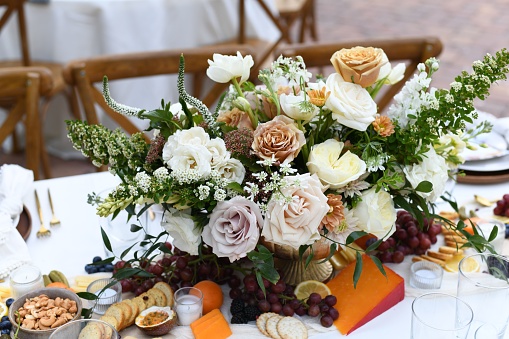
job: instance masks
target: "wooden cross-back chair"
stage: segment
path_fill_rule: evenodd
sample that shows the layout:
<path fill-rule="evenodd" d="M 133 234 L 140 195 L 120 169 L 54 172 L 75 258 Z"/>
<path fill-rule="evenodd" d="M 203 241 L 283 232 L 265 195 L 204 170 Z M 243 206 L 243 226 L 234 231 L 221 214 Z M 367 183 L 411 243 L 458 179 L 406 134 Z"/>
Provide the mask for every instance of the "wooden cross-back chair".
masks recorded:
<path fill-rule="evenodd" d="M 140 132 L 139 128 L 127 117 L 117 113 L 107 106 L 100 89 L 96 86 L 103 81 L 103 77 L 107 76 L 109 81 L 129 79 L 161 75 L 173 75 L 178 74 L 180 57 L 183 53 L 185 61 L 185 75 L 192 75 L 194 82 L 192 88 L 186 88 L 190 94 L 200 99 L 208 107 L 213 110 L 212 104 L 216 102 L 230 84 L 214 83 L 209 89 L 203 86 L 203 78 L 209 65 L 207 60 L 212 59 L 214 52 L 226 55 L 235 55 L 239 50 L 243 55 L 252 53 L 248 46 L 224 46 L 219 48 L 208 47 L 187 49 L 121 54 L 93 57 L 86 59 L 71 61 L 65 66 L 64 75 L 66 80 L 75 90 L 83 108 L 85 119 L 91 124 L 99 124 L 96 108 L 98 106 L 117 124 L 130 134 Z"/>
<path fill-rule="evenodd" d="M 418 38 L 410 38 L 356 41 L 346 42 L 325 42 L 296 44 L 282 47 L 275 51 L 276 56 L 282 55 L 286 57 L 302 56 L 307 68 L 320 68 L 331 66 L 330 59 L 335 52 L 343 48 L 350 48 L 358 46 L 370 47 L 374 47 L 383 49 L 393 66 L 398 62 L 406 62 L 406 68 L 404 76 L 402 80 L 395 84 L 387 87 L 386 91 L 380 93 L 376 99 L 379 109 L 379 113 L 383 111 L 401 89 L 405 83 L 415 72 L 419 63 L 424 63 L 429 57 L 436 57 L 442 52 L 442 43 L 437 37 L 420 37 Z"/>
<path fill-rule="evenodd" d="M 310 38 L 314 41 L 318 40 L 316 21 L 315 0 L 276 0 L 276 6 L 278 10 L 280 19 L 285 23 L 284 27 L 286 31 L 287 42 L 292 44 L 292 40 L 290 36 L 290 31 L 297 22 L 300 22 L 300 26 L 298 30 L 298 42 L 301 43 L 305 41 L 306 31 L 309 31 Z"/>
<path fill-rule="evenodd" d="M 4 99 L 9 100 L 12 104 L 3 123 L 0 127 L 0 145 L 5 141 L 8 136 L 12 134 L 19 122 L 23 122 L 25 126 L 25 131 L 26 145 L 25 149 L 26 159 L 26 167 L 33 171 L 35 180 L 40 179 L 40 165 L 42 161 L 46 179 L 49 177 L 49 163 L 46 152 L 42 136 L 39 110 L 40 96 L 48 94 L 52 91 L 53 83 L 53 79 L 51 73 L 48 69 L 40 67 L 12 67 L 8 68 L 0 69 L 0 100 Z"/>

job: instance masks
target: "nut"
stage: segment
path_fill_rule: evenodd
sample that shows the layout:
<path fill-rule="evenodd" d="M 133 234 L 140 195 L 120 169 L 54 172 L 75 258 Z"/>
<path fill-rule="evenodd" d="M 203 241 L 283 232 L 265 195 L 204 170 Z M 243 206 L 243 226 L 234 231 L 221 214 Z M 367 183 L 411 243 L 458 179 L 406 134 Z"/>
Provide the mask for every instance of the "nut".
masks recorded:
<path fill-rule="evenodd" d="M 22 323 L 20 327 L 31 330 L 49 330 L 61 326 L 74 318 L 78 310 L 76 302 L 67 298 L 63 299 L 59 297 L 52 299 L 46 295 L 42 294 L 40 295 L 26 300 L 22 307 L 17 310 L 17 321 Z"/>

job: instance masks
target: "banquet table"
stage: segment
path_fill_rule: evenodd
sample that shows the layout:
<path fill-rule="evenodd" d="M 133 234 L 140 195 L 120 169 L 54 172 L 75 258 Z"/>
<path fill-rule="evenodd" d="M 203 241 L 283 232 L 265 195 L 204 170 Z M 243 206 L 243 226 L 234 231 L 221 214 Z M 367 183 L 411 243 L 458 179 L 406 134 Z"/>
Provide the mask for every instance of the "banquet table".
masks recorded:
<path fill-rule="evenodd" d="M 99 55 L 190 48 L 213 44 L 235 38 L 238 31 L 238 0 L 51 0 L 46 3 L 27 2 L 25 6 L 30 50 L 32 59 L 56 62 L 64 64 L 72 60 L 86 58 Z M 178 99 L 176 92 L 176 78 L 169 76 L 160 76 L 133 81 L 120 81 L 112 84 L 112 94 L 117 101 L 128 105 L 149 109 L 157 108 L 162 99 L 174 101 Z M 50 105 L 44 131 L 49 152 L 65 158 L 81 156 L 66 142 L 65 129 L 65 120 L 71 117 L 65 98 L 61 96 L 54 99 Z M 276 42 L 281 33 L 255 0 L 247 0 L 245 4 L 245 22 L 246 36 L 260 38 Z M 0 59 L 20 58 L 20 52 L 16 20 L 10 20 L 0 36 Z M 275 0 L 265 0 L 270 9 L 276 11 Z"/>
<path fill-rule="evenodd" d="M 55 269 L 63 272 L 70 278 L 85 274 L 84 267 L 95 255 L 104 256 L 104 249 L 100 231 L 99 219 L 95 214 L 95 208 L 87 203 L 87 197 L 89 193 L 102 191 L 115 185 L 119 180 L 107 172 L 96 173 L 46 180 L 34 181 L 34 188 L 38 191 L 47 225 L 51 213 L 46 191 L 50 188 L 56 213 L 61 218 L 61 226 L 53 227 L 51 237 L 37 239 L 36 234 L 39 222 L 33 193 L 25 197 L 24 202 L 32 217 L 32 231 L 26 242 L 35 265 L 45 272 Z M 408 338 L 410 332 L 411 314 L 411 304 L 415 296 L 407 293 L 411 290 L 406 282 L 406 296 L 403 301 L 353 332 L 347 337 L 352 339 L 385 338 Z M 452 192 L 459 205 L 475 206 L 474 194 L 479 194 L 491 199 L 496 199 L 509 192 L 509 182 L 490 185 L 457 184 Z M 230 338 L 264 338 L 254 325 L 232 325 L 234 335 Z M 308 323 L 312 339 L 338 338 L 343 337 L 337 330 L 321 328 L 317 323 Z M 407 275 L 411 260 L 408 256 L 402 264 L 388 264 L 388 266 L 403 276 Z M 129 333 L 139 338 L 144 338 L 136 329 L 128 329 Z M 445 272 L 449 280 L 455 283 L 456 274 Z M 503 254 L 509 254 L 509 241 L 505 240 Z M 170 334 L 164 338 L 175 338 Z M 447 209 L 446 205 L 438 208 Z"/>

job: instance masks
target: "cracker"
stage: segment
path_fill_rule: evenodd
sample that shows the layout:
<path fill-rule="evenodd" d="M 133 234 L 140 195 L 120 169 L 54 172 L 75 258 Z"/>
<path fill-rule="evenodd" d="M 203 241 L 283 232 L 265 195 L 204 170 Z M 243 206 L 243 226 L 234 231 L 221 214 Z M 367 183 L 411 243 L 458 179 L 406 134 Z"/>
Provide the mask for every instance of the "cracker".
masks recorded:
<path fill-rule="evenodd" d="M 147 291 L 147 294 L 151 295 L 154 297 L 156 305 L 162 307 L 167 306 L 167 298 L 164 292 L 157 288 L 152 288 Z"/>
<path fill-rule="evenodd" d="M 118 331 L 120 330 L 120 327 L 118 322 L 116 318 L 112 316 L 106 315 L 104 315 L 100 317 L 100 321 L 101 320 L 105 322 L 110 324 L 111 325 Z"/>
<path fill-rule="evenodd" d="M 281 316 L 276 314 L 268 319 L 265 327 L 268 334 L 274 339 L 282 339 L 278 332 L 277 327 L 278 322 L 284 317 Z"/>
<path fill-rule="evenodd" d="M 97 324 L 100 325 L 102 327 L 103 333 L 103 339 L 111 339 L 112 335 L 113 335 L 113 331 L 111 327 L 105 324 Z"/>
<path fill-rule="evenodd" d="M 81 330 L 79 334 L 78 339 L 102 339 L 104 334 L 103 328 L 103 324 L 93 323 L 89 323 Z"/>
<path fill-rule="evenodd" d="M 282 339 L 308 339 L 308 332 L 306 327 L 303 322 L 293 317 L 283 317 L 277 324 L 277 330 L 279 334 Z"/>
<path fill-rule="evenodd" d="M 266 329 L 266 323 L 269 318 L 278 314 L 272 312 L 268 312 L 266 313 L 262 313 L 257 319 L 256 324 L 258 328 L 264 335 L 269 337 L 270 336 Z"/>

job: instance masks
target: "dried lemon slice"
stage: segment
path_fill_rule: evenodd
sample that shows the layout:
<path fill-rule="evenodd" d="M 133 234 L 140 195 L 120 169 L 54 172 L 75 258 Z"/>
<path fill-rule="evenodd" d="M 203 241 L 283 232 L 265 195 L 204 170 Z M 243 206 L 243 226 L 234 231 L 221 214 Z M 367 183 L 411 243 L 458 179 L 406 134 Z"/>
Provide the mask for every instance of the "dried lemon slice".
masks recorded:
<path fill-rule="evenodd" d="M 307 299 L 311 293 L 316 293 L 320 294 L 322 298 L 324 298 L 332 293 L 328 286 L 323 283 L 319 281 L 313 280 L 308 280 L 300 283 L 296 287 L 294 291 L 297 298 L 301 300 L 303 299 Z"/>
<path fill-rule="evenodd" d="M 480 266 L 478 262 L 473 258 L 470 257 L 463 261 L 462 268 L 463 272 L 477 272 L 480 270 Z M 454 258 L 446 262 L 445 266 L 444 264 L 444 269 L 449 272 L 458 272 L 459 268 L 459 264 L 460 262 L 464 257 L 465 256 L 457 255 L 459 256 L 454 256 Z"/>

